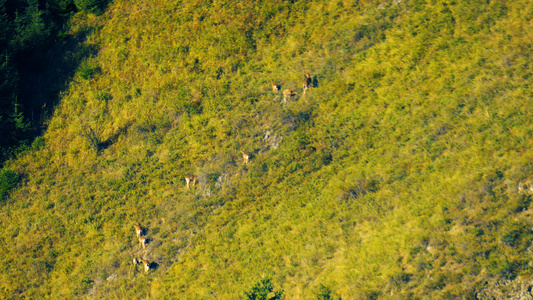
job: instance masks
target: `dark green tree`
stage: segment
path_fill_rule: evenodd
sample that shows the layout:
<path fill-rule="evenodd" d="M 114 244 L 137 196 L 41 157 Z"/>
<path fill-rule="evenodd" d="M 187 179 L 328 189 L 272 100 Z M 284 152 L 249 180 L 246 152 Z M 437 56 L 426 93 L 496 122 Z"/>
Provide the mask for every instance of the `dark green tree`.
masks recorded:
<path fill-rule="evenodd" d="M 12 26 L 6 11 L 6 1 L 8 0 L 0 0 L 0 49 L 4 51 L 7 49 L 11 35 Z"/>
<path fill-rule="evenodd" d="M 15 187 L 17 185 L 20 180 L 20 176 L 15 172 L 11 170 L 5 169 L 0 169 L 0 202 L 4 201 L 6 198 L 11 189 Z"/>
<path fill-rule="evenodd" d="M 272 279 L 266 278 L 254 284 L 250 290 L 246 292 L 244 292 L 248 300 L 277 300 L 282 299 L 283 294 L 283 290 L 274 291 L 273 285 L 272 283 Z"/>
<path fill-rule="evenodd" d="M 14 23 L 15 26 L 13 39 L 11 41 L 12 48 L 16 51 L 28 51 L 26 50 L 34 51 L 34 50 L 44 46 L 49 39 L 51 34 L 50 27 L 46 24 L 43 16 L 44 12 L 40 10 L 38 0 L 27 0 L 27 5 L 23 13 L 16 12 Z"/>
<path fill-rule="evenodd" d="M 16 124 L 20 125 L 24 123 L 21 113 L 14 105 L 16 97 L 16 89 L 18 77 L 16 70 L 13 66 L 6 49 L 0 56 L 0 136 L 2 137 L 0 140 L 0 165 L 8 155 L 11 148 L 17 143 L 19 131 Z M 24 129 L 27 129 L 27 126 L 20 126 Z M 18 118 L 16 121 L 13 117 Z"/>

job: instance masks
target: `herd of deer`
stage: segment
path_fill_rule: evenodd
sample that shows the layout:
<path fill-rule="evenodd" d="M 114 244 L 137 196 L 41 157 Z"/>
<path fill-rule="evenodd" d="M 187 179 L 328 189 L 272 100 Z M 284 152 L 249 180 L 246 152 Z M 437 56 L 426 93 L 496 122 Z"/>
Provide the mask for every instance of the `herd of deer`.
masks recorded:
<path fill-rule="evenodd" d="M 148 238 L 144 236 L 144 230 L 139 224 L 135 224 L 134 227 L 137 237 L 138 240 L 140 245 L 139 246 L 140 248 L 144 249 L 146 248 L 146 244 L 150 241 L 149 240 Z M 133 258 L 133 262 L 134 266 L 135 266 L 142 263 L 144 267 L 145 273 L 148 273 L 150 269 L 151 269 L 153 264 L 147 260 L 138 258 Z"/>
<path fill-rule="evenodd" d="M 305 96 L 306 91 L 312 86 L 313 82 L 312 77 L 310 73 L 304 73 L 303 92 L 302 96 Z M 185 177 L 186 185 L 187 189 L 190 190 L 192 185 L 194 187 L 198 179 L 197 175 L 190 174 Z M 281 100 L 286 104 L 287 100 L 293 96 L 299 94 L 294 90 L 287 89 L 283 91 L 284 98 Z M 241 150 L 244 165 L 248 165 L 250 158 L 250 154 L 247 153 Z M 277 94 L 281 88 L 281 85 L 271 82 L 272 91 Z"/>
<path fill-rule="evenodd" d="M 135 224 L 134 227 L 136 233 L 140 248 L 145 249 L 149 239 L 144 236 L 144 230 L 139 224 Z M 148 260 L 134 257 L 133 262 L 134 266 L 137 266 L 139 264 L 143 264 L 145 273 L 148 273 L 153 267 L 153 263 L 149 262 Z M 190 174 L 185 177 L 186 184 L 186 188 L 190 191 L 191 185 L 194 187 L 198 179 L 197 175 Z M 304 97 L 306 92 L 312 84 L 311 74 L 306 72 L 303 85 L 303 95 Z M 282 100 L 285 104 L 288 99 L 297 94 L 294 90 L 287 89 L 282 92 L 284 97 Z M 241 150 L 244 165 L 248 165 L 251 155 Z M 274 93 L 278 93 L 281 87 L 280 85 L 275 83 L 271 82 L 272 89 Z"/>
<path fill-rule="evenodd" d="M 139 248 L 145 249 L 148 242 L 149 244 L 149 239 L 144 236 L 144 229 L 138 224 L 134 224 L 134 227 L 139 244 Z M 148 273 L 152 269 L 153 263 L 151 263 L 147 260 L 134 257 L 133 260 L 133 265 L 136 266 L 142 263 L 144 267 L 145 273 Z M 198 179 L 197 175 L 190 174 L 185 177 L 186 186 L 189 191 L 191 187 L 195 185 Z M 244 164 L 247 165 L 250 158 L 249 154 L 241 150 L 240 151 L 243 155 Z"/>
<path fill-rule="evenodd" d="M 191 185 L 194 187 L 196 184 L 197 179 L 198 181 L 198 176 L 196 175 L 190 174 L 185 177 L 186 184 L 186 188 L 189 190 L 191 189 Z M 251 155 L 241 150 L 240 152 L 242 153 L 243 157 L 243 161 L 244 165 L 247 165 L 249 162 L 250 156 Z"/>
<path fill-rule="evenodd" d="M 304 76 L 305 76 L 303 86 L 303 92 L 302 97 L 305 96 L 306 91 L 311 87 L 312 83 L 312 78 L 310 73 L 305 73 Z M 289 99 L 293 96 L 298 94 L 295 90 L 287 89 L 286 88 L 283 92 L 283 98 L 282 100 L 284 104 L 288 101 L 286 100 Z M 271 86 L 274 93 L 278 93 L 281 87 L 280 85 L 273 82 L 271 82 Z"/>

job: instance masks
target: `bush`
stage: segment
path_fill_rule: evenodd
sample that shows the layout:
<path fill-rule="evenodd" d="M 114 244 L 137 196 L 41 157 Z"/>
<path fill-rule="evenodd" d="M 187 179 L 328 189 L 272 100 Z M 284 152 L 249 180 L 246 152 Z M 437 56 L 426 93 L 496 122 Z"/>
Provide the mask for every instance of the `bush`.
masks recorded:
<path fill-rule="evenodd" d="M 273 286 L 270 277 L 262 280 L 255 284 L 248 292 L 244 292 L 246 296 L 246 299 L 251 300 L 275 300 L 282 299 L 283 290 L 273 291 Z"/>
<path fill-rule="evenodd" d="M 37 151 L 44 148 L 45 146 L 45 139 L 42 137 L 39 137 L 35 138 L 31 145 L 31 148 L 33 151 Z"/>
<path fill-rule="evenodd" d="M 19 181 L 20 180 L 20 176 L 15 172 L 11 170 L 6 169 L 2 169 L 0 172 L 0 201 L 4 201 L 7 197 L 11 189 L 15 187 Z"/>
<path fill-rule="evenodd" d="M 84 64 L 78 68 L 78 73 L 81 78 L 85 80 L 88 80 L 93 78 L 102 71 L 97 67 L 89 63 L 86 63 Z"/>
<path fill-rule="evenodd" d="M 336 298 L 334 298 L 332 290 L 328 287 L 321 284 L 320 285 L 315 295 L 317 300 L 324 300 L 341 299 L 340 297 Z"/>
<path fill-rule="evenodd" d="M 96 14 L 100 14 L 104 11 L 108 1 L 106 0 L 74 0 L 75 5 L 78 10 Z"/>

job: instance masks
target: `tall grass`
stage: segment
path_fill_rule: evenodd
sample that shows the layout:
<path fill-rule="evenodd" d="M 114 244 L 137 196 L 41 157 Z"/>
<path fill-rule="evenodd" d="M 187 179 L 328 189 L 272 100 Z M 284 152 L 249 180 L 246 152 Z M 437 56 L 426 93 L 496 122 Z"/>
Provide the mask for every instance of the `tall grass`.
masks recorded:
<path fill-rule="evenodd" d="M 24 177 L 21 186 L 12 191 L 0 215 L 5 243 L 0 260 L 2 293 L 12 298 L 243 298 L 255 283 L 266 278 L 288 298 L 314 298 L 326 286 L 332 294 L 348 299 L 397 296 L 403 298 L 450 298 L 475 294 L 489 278 L 530 278 L 528 249 L 531 238 L 529 214 L 530 194 L 517 192 L 518 183 L 529 181 L 531 170 L 531 131 L 529 54 L 532 40 L 529 18 L 532 6 L 528 1 L 494 2 L 434 2 L 414 1 L 389 2 L 301 1 L 265 1 L 261 3 L 115 1 L 102 16 L 79 13 L 73 21 L 72 32 L 92 27 L 93 32 L 85 42 L 98 47 L 99 53 L 83 63 L 48 124 L 43 147 L 28 152 L 9 163 L 10 168 Z M 283 105 L 269 87 L 272 80 L 286 89 L 297 89 L 300 94 Z M 132 226 L 137 222 L 144 226 L 151 241 L 145 250 L 139 249 Z M 133 256 L 156 262 L 157 267 L 148 274 L 131 264 Z M 312 72 L 315 86 L 302 96 L 303 73 Z M 189 174 L 197 174 L 199 183 L 187 191 L 184 178 Z M 240 149 L 251 154 L 250 164 L 244 165 Z"/>

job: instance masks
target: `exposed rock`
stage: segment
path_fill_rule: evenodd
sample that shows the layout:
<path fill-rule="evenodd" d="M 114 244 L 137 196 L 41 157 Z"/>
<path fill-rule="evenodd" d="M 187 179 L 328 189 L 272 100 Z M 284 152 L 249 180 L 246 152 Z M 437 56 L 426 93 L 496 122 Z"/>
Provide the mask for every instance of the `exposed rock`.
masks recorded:
<path fill-rule="evenodd" d="M 508 299 L 525 300 L 529 300 L 533 299 L 533 280 L 529 279 L 523 279 L 519 277 L 513 280 L 500 278 L 491 280 L 486 282 L 484 287 L 476 294 L 476 298 L 482 300 L 491 299 Z"/>
<path fill-rule="evenodd" d="M 272 149 L 277 149 L 282 139 L 282 138 L 277 135 L 278 134 L 271 132 L 273 131 L 268 130 L 267 132 L 266 130 L 264 137 L 263 136 L 263 141 Z"/>
<path fill-rule="evenodd" d="M 116 279 L 118 276 L 116 274 L 112 274 L 107 278 L 106 279 L 107 281 L 111 281 Z"/>

